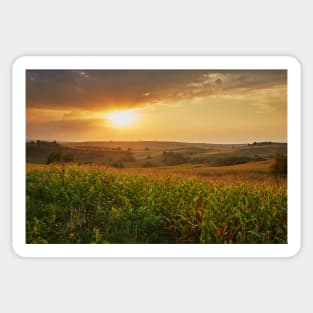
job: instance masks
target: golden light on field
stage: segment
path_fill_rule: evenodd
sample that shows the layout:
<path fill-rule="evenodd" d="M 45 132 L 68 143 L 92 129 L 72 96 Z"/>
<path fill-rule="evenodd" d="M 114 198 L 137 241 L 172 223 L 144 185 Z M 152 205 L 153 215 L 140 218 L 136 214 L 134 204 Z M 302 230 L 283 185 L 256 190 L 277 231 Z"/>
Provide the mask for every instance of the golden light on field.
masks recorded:
<path fill-rule="evenodd" d="M 115 111 L 108 113 L 105 115 L 108 120 L 110 121 L 113 126 L 122 128 L 131 126 L 136 119 L 137 118 L 137 114 L 135 112 L 126 110 L 124 111 Z"/>

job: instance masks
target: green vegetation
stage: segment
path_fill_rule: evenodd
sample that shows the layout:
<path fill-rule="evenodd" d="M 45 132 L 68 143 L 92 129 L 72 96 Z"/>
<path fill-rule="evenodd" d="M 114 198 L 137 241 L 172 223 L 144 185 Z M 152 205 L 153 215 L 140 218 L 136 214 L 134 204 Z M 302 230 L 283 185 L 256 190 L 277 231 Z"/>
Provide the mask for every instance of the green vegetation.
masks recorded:
<path fill-rule="evenodd" d="M 235 145 L 224 145 L 197 143 L 167 142 L 101 142 L 63 143 L 39 141 L 26 143 L 27 153 L 27 162 L 50 165 L 40 165 L 30 164 L 27 174 L 27 243 L 287 243 L 287 195 L 286 184 L 287 162 L 287 144 L 267 142 Z"/>
<path fill-rule="evenodd" d="M 173 176 L 144 175 L 127 173 L 120 169 L 111 169 L 98 167 L 49 165 L 28 170 L 27 177 L 26 213 L 27 243 L 287 243 L 287 189 L 277 185 L 256 185 L 239 182 L 224 184 L 204 182 L 196 179 Z M 153 149 L 150 144 L 150 155 Z"/>
<path fill-rule="evenodd" d="M 68 144 L 43 141 L 38 141 L 36 142 L 28 142 L 26 145 L 26 156 L 27 162 L 31 163 L 42 164 L 58 162 L 62 162 L 62 157 L 65 157 L 64 163 L 68 159 L 73 159 L 79 163 L 88 163 L 111 164 L 114 162 L 122 163 L 127 162 L 133 163 L 134 157 L 132 152 L 128 150 L 123 151 L 120 147 L 116 147 L 109 149 L 105 149 L 95 146 L 72 146 Z M 66 162 L 72 162 L 71 160 Z"/>
<path fill-rule="evenodd" d="M 59 152 L 52 152 L 48 155 L 46 163 L 49 164 L 54 163 L 65 162 L 74 162 L 75 160 L 73 154 L 69 153 L 63 155 Z"/>
<path fill-rule="evenodd" d="M 279 153 L 278 153 L 275 158 L 275 162 L 273 168 L 273 172 L 277 174 L 287 175 L 287 156 L 283 154 Z"/>
<path fill-rule="evenodd" d="M 38 141 L 26 143 L 27 153 L 27 162 L 43 164 L 48 163 L 58 162 L 58 156 L 72 156 L 69 158 L 81 163 L 94 163 L 110 165 L 117 167 L 155 167 L 170 166 L 182 164 L 204 164 L 208 166 L 223 166 L 241 164 L 272 159 L 278 154 L 287 155 L 287 144 L 283 143 L 277 143 L 265 142 L 249 144 L 230 145 L 224 144 L 189 143 L 179 142 L 146 141 L 130 142 L 113 142 L 109 141 L 105 142 L 59 143 L 55 142 Z"/>

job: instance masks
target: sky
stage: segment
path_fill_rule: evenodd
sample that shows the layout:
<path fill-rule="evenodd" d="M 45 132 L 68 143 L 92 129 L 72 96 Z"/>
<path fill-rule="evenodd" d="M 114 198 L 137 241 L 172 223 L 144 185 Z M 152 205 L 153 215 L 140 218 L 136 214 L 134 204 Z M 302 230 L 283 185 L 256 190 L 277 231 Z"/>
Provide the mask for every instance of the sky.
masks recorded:
<path fill-rule="evenodd" d="M 26 124 L 28 140 L 87 141 L 97 141 L 116 140 L 120 141 L 137 140 L 176 141 L 218 143 L 247 143 L 257 141 L 272 141 L 287 142 L 287 70 L 85 70 L 26 70 Z"/>

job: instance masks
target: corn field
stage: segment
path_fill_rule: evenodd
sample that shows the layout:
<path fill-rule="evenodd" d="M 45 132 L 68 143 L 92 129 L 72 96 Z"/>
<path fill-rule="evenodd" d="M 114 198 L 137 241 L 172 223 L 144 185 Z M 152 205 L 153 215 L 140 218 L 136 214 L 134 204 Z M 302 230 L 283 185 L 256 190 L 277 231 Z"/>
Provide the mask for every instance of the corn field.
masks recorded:
<path fill-rule="evenodd" d="M 238 181 L 224 185 L 201 181 L 194 178 L 187 178 L 172 176 L 165 177 L 124 173 L 107 169 L 99 170 L 82 166 L 63 166 L 51 165 L 44 168 L 32 169 L 27 172 L 26 183 L 26 243 L 38 244 L 43 243 L 95 243 L 99 244 L 120 243 L 188 243 L 216 244 L 255 243 L 287 243 L 287 188 L 277 185 L 255 185 Z"/>

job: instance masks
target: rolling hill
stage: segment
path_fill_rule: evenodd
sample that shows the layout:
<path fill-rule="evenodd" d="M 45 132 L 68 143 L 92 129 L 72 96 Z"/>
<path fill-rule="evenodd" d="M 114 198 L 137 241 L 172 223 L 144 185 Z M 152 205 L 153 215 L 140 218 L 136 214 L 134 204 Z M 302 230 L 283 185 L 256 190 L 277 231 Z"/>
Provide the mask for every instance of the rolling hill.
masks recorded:
<path fill-rule="evenodd" d="M 50 154 L 59 154 L 63 156 L 71 156 L 67 159 L 78 161 L 80 163 L 97 163 L 121 167 L 150 167 L 169 166 L 183 164 L 204 164 L 208 166 L 225 166 L 273 159 L 277 153 L 287 155 L 287 143 L 281 143 L 265 142 L 249 144 L 219 144 L 197 143 L 174 142 L 152 141 L 115 141 L 93 142 L 51 142 L 39 141 L 31 141 L 26 143 L 26 158 L 28 163 L 37 163 L 42 164 L 47 163 Z"/>

